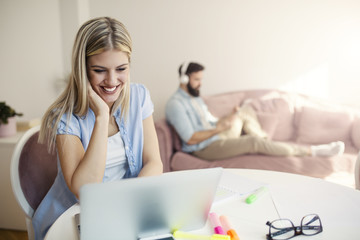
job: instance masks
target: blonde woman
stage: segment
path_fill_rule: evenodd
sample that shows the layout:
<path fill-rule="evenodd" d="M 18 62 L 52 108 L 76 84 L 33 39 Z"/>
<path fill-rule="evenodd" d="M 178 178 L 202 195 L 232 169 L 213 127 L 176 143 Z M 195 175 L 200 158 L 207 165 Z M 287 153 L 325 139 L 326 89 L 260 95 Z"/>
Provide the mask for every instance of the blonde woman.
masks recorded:
<path fill-rule="evenodd" d="M 117 20 L 105 17 L 89 20 L 80 27 L 75 40 L 72 57 L 72 69 L 68 84 L 64 92 L 50 107 L 43 118 L 40 134 L 40 141 L 48 144 L 50 151 L 56 149 L 58 157 L 58 174 L 53 185 L 39 206 L 34 215 L 33 220 L 35 239 L 43 239 L 50 226 L 63 212 L 78 201 L 80 188 L 85 184 L 119 180 L 127 178 L 162 174 L 162 167 L 157 138 L 152 117 L 153 107 L 148 90 L 143 85 L 130 83 L 130 61 L 132 49 L 132 45 L 130 36 L 124 25 Z"/>

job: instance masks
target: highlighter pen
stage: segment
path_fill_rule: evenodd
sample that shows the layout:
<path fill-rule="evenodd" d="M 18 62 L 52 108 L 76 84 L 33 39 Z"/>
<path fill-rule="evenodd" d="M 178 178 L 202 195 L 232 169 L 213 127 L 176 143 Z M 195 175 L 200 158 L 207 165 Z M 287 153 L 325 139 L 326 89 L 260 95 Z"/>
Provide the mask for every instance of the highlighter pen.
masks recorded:
<path fill-rule="evenodd" d="M 236 232 L 230 223 L 228 218 L 226 216 L 222 215 L 221 217 L 220 215 L 220 219 L 219 217 L 221 223 L 224 228 L 225 232 L 226 230 L 227 235 L 229 235 L 231 240 L 240 240 L 240 239 Z"/>
<path fill-rule="evenodd" d="M 254 202 L 264 194 L 267 190 L 267 188 L 265 187 L 261 187 L 248 197 L 247 197 L 245 201 L 246 201 L 246 203 L 250 204 Z"/>
<path fill-rule="evenodd" d="M 231 240 L 230 237 L 231 236 L 225 235 L 216 234 L 210 235 L 202 235 L 189 233 L 176 230 L 173 234 L 173 236 L 177 239 L 185 239 L 202 240 Z"/>
<path fill-rule="evenodd" d="M 212 226 L 214 229 L 215 234 L 219 234 L 226 235 L 226 234 L 221 226 L 221 225 L 218 218 L 217 214 L 214 212 L 213 212 L 209 214 L 210 222 Z"/>

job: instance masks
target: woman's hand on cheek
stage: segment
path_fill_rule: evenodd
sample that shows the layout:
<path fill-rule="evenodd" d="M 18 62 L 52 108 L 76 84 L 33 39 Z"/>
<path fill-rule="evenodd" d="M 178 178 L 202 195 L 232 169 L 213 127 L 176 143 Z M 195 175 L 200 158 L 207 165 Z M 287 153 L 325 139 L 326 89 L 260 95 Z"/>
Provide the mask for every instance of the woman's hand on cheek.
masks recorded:
<path fill-rule="evenodd" d="M 89 101 L 90 107 L 93 111 L 95 115 L 95 116 L 99 116 L 102 114 L 109 116 L 109 108 L 105 101 L 94 91 L 89 81 L 87 84 L 88 93 L 89 97 Z"/>

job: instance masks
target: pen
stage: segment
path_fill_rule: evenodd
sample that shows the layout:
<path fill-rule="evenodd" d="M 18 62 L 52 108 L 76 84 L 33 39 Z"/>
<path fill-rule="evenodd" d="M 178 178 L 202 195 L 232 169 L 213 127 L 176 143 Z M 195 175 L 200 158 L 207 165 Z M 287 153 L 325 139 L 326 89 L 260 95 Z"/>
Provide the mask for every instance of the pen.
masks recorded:
<path fill-rule="evenodd" d="M 185 239 L 202 240 L 231 240 L 230 237 L 231 236 L 225 235 L 216 234 L 210 235 L 203 235 L 188 233 L 176 230 L 173 234 L 173 236 L 177 239 Z"/>
<path fill-rule="evenodd" d="M 226 234 L 221 226 L 221 225 L 219 221 L 218 217 L 216 213 L 213 212 L 209 214 L 210 222 L 212 226 L 214 229 L 215 234 L 219 234 L 226 235 Z"/>
<path fill-rule="evenodd" d="M 265 187 L 261 187 L 248 197 L 247 197 L 245 201 L 246 201 L 246 203 L 250 204 L 257 200 L 259 198 L 266 192 L 267 188 Z"/>
<path fill-rule="evenodd" d="M 226 216 L 222 215 L 221 217 L 220 215 L 220 219 L 219 217 L 221 223 L 224 228 L 225 232 L 226 230 L 227 235 L 229 235 L 231 240 L 240 240 L 240 239 L 233 227 L 231 225 L 228 218 Z"/>

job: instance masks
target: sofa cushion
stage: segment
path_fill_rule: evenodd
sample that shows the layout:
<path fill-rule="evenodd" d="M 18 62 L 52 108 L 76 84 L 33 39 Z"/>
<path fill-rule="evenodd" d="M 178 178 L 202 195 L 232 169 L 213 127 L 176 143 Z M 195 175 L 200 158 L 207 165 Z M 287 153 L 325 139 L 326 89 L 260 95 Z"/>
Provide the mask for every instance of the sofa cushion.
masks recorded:
<path fill-rule="evenodd" d="M 353 123 L 351 131 L 351 140 L 353 144 L 356 148 L 360 150 L 360 117 L 356 117 L 353 122 Z"/>
<path fill-rule="evenodd" d="M 173 146 L 176 151 L 182 151 L 182 145 L 180 137 L 176 131 L 172 126 L 168 126 L 172 129 L 171 130 Z"/>
<path fill-rule="evenodd" d="M 289 140 L 294 139 L 294 126 L 293 122 L 294 116 L 294 108 L 285 98 L 277 97 L 279 98 L 261 99 L 262 98 L 257 99 L 253 99 L 247 102 L 258 112 L 273 114 L 277 116 L 277 123 L 273 135 L 272 139 L 279 141 L 285 141 Z M 274 124 L 274 119 L 272 124 Z"/>
<path fill-rule="evenodd" d="M 352 116 L 347 112 L 336 111 L 326 110 L 320 110 L 319 108 L 307 107 L 303 107 L 300 116 L 298 130 L 297 142 L 304 143 L 313 144 L 317 144 L 328 143 L 334 141 L 347 141 L 350 137 L 351 124 L 352 120 Z"/>
<path fill-rule="evenodd" d="M 209 110 L 214 116 L 218 117 L 222 117 L 227 115 L 231 113 L 235 107 L 240 106 L 245 97 L 245 94 L 241 92 L 242 93 L 236 92 L 231 93 L 219 94 L 215 95 L 202 97 L 207 105 Z"/>
<path fill-rule="evenodd" d="M 267 135 L 269 139 L 272 139 L 278 124 L 278 117 L 276 114 L 264 112 L 257 112 L 257 117 L 260 124 L 262 128 Z"/>

